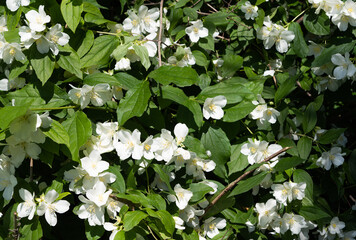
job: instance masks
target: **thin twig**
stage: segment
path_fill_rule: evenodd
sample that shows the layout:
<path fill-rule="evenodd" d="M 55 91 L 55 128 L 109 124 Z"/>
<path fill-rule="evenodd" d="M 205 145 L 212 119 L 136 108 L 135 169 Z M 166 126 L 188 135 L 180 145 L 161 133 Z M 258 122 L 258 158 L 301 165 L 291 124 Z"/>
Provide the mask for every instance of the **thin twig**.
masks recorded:
<path fill-rule="evenodd" d="M 246 172 L 239 177 L 222 190 L 219 195 L 212 200 L 205 210 L 204 214 L 200 217 L 200 219 L 204 217 L 209 210 L 228 192 L 239 182 L 242 180 L 254 171 L 256 169 L 249 170 L 251 171 Z M 266 158 L 260 163 L 263 163 L 269 161 L 274 158 L 291 148 L 292 147 L 286 147 L 282 149 Z"/>
<path fill-rule="evenodd" d="M 192 8 L 198 4 L 201 0 L 199 0 L 195 2 L 190 8 Z"/>
<path fill-rule="evenodd" d="M 310 93 L 302 88 L 302 87 L 299 81 L 296 81 L 297 85 L 302 89 L 304 90 L 308 97 L 312 97 L 311 93 Z"/>
<path fill-rule="evenodd" d="M 278 87 L 276 78 L 273 73 L 273 77 L 272 75 L 274 82 L 274 84 L 277 90 Z M 271 71 L 272 69 L 272 67 L 269 63 L 268 66 Z"/>
<path fill-rule="evenodd" d="M 154 238 L 156 240 L 158 240 L 151 229 L 147 223 L 146 226 L 147 226 L 149 231 Z"/>
<path fill-rule="evenodd" d="M 30 158 L 30 172 L 29 181 L 32 182 L 33 180 L 33 160 L 34 159 Z"/>
<path fill-rule="evenodd" d="M 218 12 L 215 8 L 208 3 L 206 3 L 208 7 L 210 7 L 214 12 Z"/>
<path fill-rule="evenodd" d="M 211 14 L 209 13 L 208 13 L 197 11 L 198 14 L 202 15 L 206 15 L 207 16 Z"/>
<path fill-rule="evenodd" d="M 163 26 L 162 28 L 163 24 L 163 6 L 164 0 L 161 0 L 160 5 L 160 24 L 158 40 L 158 53 L 159 67 L 162 66 L 161 49 L 162 36 Z"/>

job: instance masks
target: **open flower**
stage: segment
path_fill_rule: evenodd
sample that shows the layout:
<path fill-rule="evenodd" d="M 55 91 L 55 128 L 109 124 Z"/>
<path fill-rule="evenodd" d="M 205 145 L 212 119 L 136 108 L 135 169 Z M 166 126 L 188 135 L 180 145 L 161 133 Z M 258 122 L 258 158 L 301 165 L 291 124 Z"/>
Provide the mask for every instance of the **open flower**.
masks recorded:
<path fill-rule="evenodd" d="M 28 6 L 30 4 L 30 0 L 6 0 L 6 5 L 9 10 L 13 12 L 17 10 L 20 6 Z"/>
<path fill-rule="evenodd" d="M 221 218 L 209 217 L 211 218 L 206 219 L 204 223 L 204 232 L 209 238 L 213 238 L 217 235 L 219 234 L 219 229 L 222 229 L 226 227 L 226 220 Z"/>
<path fill-rule="evenodd" d="M 224 113 L 222 109 L 222 108 L 226 106 L 227 102 L 227 100 L 225 96 L 220 95 L 213 98 L 207 98 L 204 103 L 203 110 L 203 116 L 207 119 L 211 118 L 210 117 L 214 119 L 220 119 L 223 117 Z"/>
<path fill-rule="evenodd" d="M 187 207 L 189 200 L 192 198 L 193 194 L 191 191 L 187 190 L 182 188 L 180 184 L 176 184 L 174 188 L 174 190 L 176 194 L 174 195 L 170 194 L 169 196 L 168 194 L 168 200 L 172 202 L 176 202 L 177 207 L 181 210 Z"/>
<path fill-rule="evenodd" d="M 25 201 L 21 203 L 20 203 L 17 208 L 17 213 L 20 218 L 26 217 L 30 220 L 32 219 L 35 213 L 36 209 L 36 204 L 34 200 L 34 193 L 31 194 L 28 190 L 21 188 L 19 191 L 19 193 L 20 197 Z"/>
<path fill-rule="evenodd" d="M 57 219 L 56 212 L 61 213 L 63 213 L 69 210 L 70 203 L 66 200 L 62 200 L 54 201 L 58 198 L 59 194 L 53 189 L 49 191 L 44 195 L 43 194 L 39 200 L 39 205 L 37 209 L 37 214 L 40 216 L 45 215 L 46 220 L 50 226 L 55 226 L 57 223 Z"/>
<path fill-rule="evenodd" d="M 351 62 L 349 56 L 350 58 L 349 52 L 345 53 L 345 57 L 343 56 L 339 53 L 332 55 L 331 60 L 333 64 L 337 65 L 338 66 L 334 69 L 333 74 L 336 79 L 342 79 L 346 77 L 350 78 L 351 77 L 356 73 L 356 69 L 355 65 Z"/>
<path fill-rule="evenodd" d="M 201 20 L 196 20 L 198 21 L 193 21 L 191 22 L 193 25 L 185 29 L 186 35 L 187 33 L 191 41 L 195 43 L 199 41 L 200 38 L 203 38 L 208 36 L 208 29 L 204 27 L 203 28 L 203 24 Z"/>
<path fill-rule="evenodd" d="M 253 5 L 248 1 L 246 1 L 244 5 L 241 6 L 241 11 L 245 13 L 245 17 L 247 20 L 250 19 L 254 20 L 258 15 L 258 7 Z"/>
<path fill-rule="evenodd" d="M 34 10 L 31 10 L 26 13 L 25 16 L 29 23 L 29 26 L 33 31 L 40 32 L 44 31 L 46 28 L 46 23 L 49 23 L 51 19 L 52 18 L 48 15 L 46 13 L 44 10 L 44 5 L 40 5 L 39 8 L 38 12 Z"/>
<path fill-rule="evenodd" d="M 100 159 L 102 159 L 99 152 L 95 150 L 93 150 L 88 157 L 85 157 L 81 159 L 81 164 L 84 170 L 92 177 L 97 177 L 99 174 L 100 173 L 108 169 L 109 167 L 109 163 Z"/>

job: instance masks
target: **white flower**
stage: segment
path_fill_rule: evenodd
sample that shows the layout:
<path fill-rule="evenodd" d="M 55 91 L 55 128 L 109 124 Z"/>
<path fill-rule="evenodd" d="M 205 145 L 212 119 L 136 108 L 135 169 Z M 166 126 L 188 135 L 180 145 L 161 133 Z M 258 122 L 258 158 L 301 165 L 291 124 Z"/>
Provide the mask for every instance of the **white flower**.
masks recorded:
<path fill-rule="evenodd" d="M 152 146 L 153 142 L 154 144 L 153 136 L 149 136 L 142 144 L 143 148 L 143 154 L 144 158 L 148 159 L 149 160 L 153 159 L 155 157 L 154 152 Z"/>
<path fill-rule="evenodd" d="M 128 130 L 119 130 L 116 135 L 115 138 L 114 142 L 114 146 L 117 152 L 117 153 L 121 160 L 124 160 L 130 157 L 137 160 L 141 159 L 143 155 L 143 145 L 141 144 L 140 137 L 141 133 L 139 130 L 135 129 L 132 133 Z"/>
<path fill-rule="evenodd" d="M 204 232 L 209 238 L 213 238 L 217 235 L 219 234 L 219 229 L 222 229 L 226 227 L 226 220 L 221 218 L 209 217 L 211 218 L 206 219 L 204 223 Z"/>
<path fill-rule="evenodd" d="M 22 61 L 26 59 L 26 56 L 22 53 L 21 46 L 20 44 L 16 43 L 6 43 L 1 52 L 2 52 L 2 57 L 4 62 L 8 64 L 11 64 L 15 58 L 18 61 Z"/>
<path fill-rule="evenodd" d="M 65 200 L 61 200 L 55 201 L 58 197 L 59 195 L 56 191 L 52 189 L 52 190 L 48 191 L 44 196 L 42 195 L 39 201 L 40 201 L 39 205 L 37 209 L 37 214 L 40 216 L 45 215 L 46 220 L 50 226 L 55 226 L 57 223 L 57 219 L 56 212 L 59 213 L 63 213 L 69 210 L 70 204 L 69 202 Z"/>
<path fill-rule="evenodd" d="M 128 58 L 125 57 L 121 58 L 117 63 L 116 61 L 115 68 L 113 69 L 121 71 L 130 70 L 131 68 L 130 64 L 130 60 Z"/>
<path fill-rule="evenodd" d="M 328 230 L 331 234 L 335 234 L 342 235 L 342 230 L 345 226 L 345 223 L 341 221 L 340 221 L 338 217 L 334 217 L 331 221 L 329 227 L 328 226 Z"/>
<path fill-rule="evenodd" d="M 256 203 L 255 210 L 258 214 L 258 226 L 262 229 L 266 229 L 271 222 L 276 218 L 278 217 L 277 210 L 277 203 L 275 199 L 270 199 L 265 203 Z"/>
<path fill-rule="evenodd" d="M 157 161 L 164 160 L 165 162 L 169 162 L 172 159 L 173 155 L 178 148 L 176 141 L 171 134 L 171 132 L 165 129 L 163 129 L 162 128 L 160 137 L 154 139 L 154 141 L 151 148 L 155 149 L 155 157 Z"/>
<path fill-rule="evenodd" d="M 126 205 L 125 204 L 121 202 L 117 201 L 110 197 L 109 197 L 106 204 L 107 212 L 110 218 L 115 219 L 120 211 L 122 206 Z"/>
<path fill-rule="evenodd" d="M 106 205 L 107 202 L 110 194 L 112 193 L 112 190 L 110 188 L 107 192 L 106 189 L 106 187 L 104 183 L 100 182 L 98 182 L 94 187 L 94 188 L 87 191 L 86 194 L 87 198 L 94 202 L 98 207 L 102 207 L 102 206 Z"/>
<path fill-rule="evenodd" d="M 304 182 L 297 183 L 293 183 L 291 182 L 292 191 L 292 195 L 293 199 L 295 199 L 302 200 L 305 196 L 306 183 Z"/>
<path fill-rule="evenodd" d="M 333 64 L 337 65 L 338 66 L 334 69 L 333 73 L 336 79 L 342 79 L 346 77 L 346 76 L 349 78 L 353 76 L 356 72 L 356 68 L 355 66 L 350 60 L 349 56 L 350 56 L 348 52 L 346 52 L 344 57 L 339 53 L 332 55 L 331 60 Z"/>
<path fill-rule="evenodd" d="M 179 217 L 175 216 L 173 216 L 173 218 L 175 222 L 175 228 L 179 230 L 183 230 L 185 229 L 184 225 L 184 221 Z"/>
<path fill-rule="evenodd" d="M 124 20 L 123 23 L 123 29 L 126 31 L 130 31 L 134 34 L 132 35 L 139 35 L 143 32 L 141 24 L 140 25 L 141 19 L 140 13 L 139 11 L 139 16 L 133 11 L 132 10 L 128 10 L 127 13 L 129 17 Z"/>
<path fill-rule="evenodd" d="M 0 191 L 3 191 L 3 198 L 6 200 L 11 200 L 11 199 L 13 195 L 14 188 L 17 184 L 17 180 L 15 176 L 11 173 L 6 170 L 4 170 L 0 168 Z"/>
<path fill-rule="evenodd" d="M 203 116 L 207 119 L 211 118 L 210 117 L 217 120 L 222 118 L 224 114 L 222 108 L 226 106 L 227 102 L 227 100 L 225 96 L 220 95 L 213 98 L 207 98 L 204 103 L 203 110 Z"/>
<path fill-rule="evenodd" d="M 109 84 L 105 83 L 101 83 L 94 86 L 89 94 L 90 94 L 90 102 L 95 106 L 103 106 L 106 102 L 110 101 L 113 95 Z"/>
<path fill-rule="evenodd" d="M 241 6 L 241 11 L 245 13 L 245 17 L 247 20 L 250 19 L 254 20 L 258 15 L 258 7 L 253 5 L 248 1 L 246 1 L 244 5 Z"/>
<path fill-rule="evenodd" d="M 309 40 L 310 45 L 308 46 L 309 50 L 308 55 L 309 56 L 313 55 L 315 57 L 319 56 L 324 48 L 322 45 L 314 43 L 313 41 Z"/>
<path fill-rule="evenodd" d="M 6 0 L 6 5 L 9 10 L 13 12 L 17 10 L 20 6 L 28 6 L 30 4 L 30 0 Z"/>
<path fill-rule="evenodd" d="M 83 169 L 92 177 L 97 177 L 99 174 L 100 173 L 108 169 L 109 167 L 109 163 L 100 159 L 102 159 L 99 152 L 95 150 L 93 150 L 88 157 L 85 157 L 81 159 L 81 164 Z"/>
<path fill-rule="evenodd" d="M 181 211 L 179 211 L 179 217 L 184 220 L 189 227 L 196 228 L 198 225 L 199 227 L 199 216 L 201 216 L 204 214 L 204 210 L 198 209 L 195 207 L 188 205 L 186 205 L 188 206 Z"/>
<path fill-rule="evenodd" d="M 277 216 L 270 225 L 275 232 L 281 234 L 283 234 L 288 231 L 288 225 L 286 221 L 284 220 L 286 219 L 284 219 L 279 216 Z"/>
<path fill-rule="evenodd" d="M 47 16 L 44 10 L 44 5 L 40 5 L 39 7 L 39 11 L 31 10 L 26 13 L 25 16 L 29 23 L 29 26 L 33 31 L 40 32 L 44 31 L 46 29 L 46 25 L 45 24 L 50 22 L 51 18 L 48 14 Z"/>
<path fill-rule="evenodd" d="M 273 191 L 273 195 L 279 203 L 283 204 L 283 205 L 287 206 L 287 199 L 290 203 L 293 199 L 292 191 L 291 187 L 291 183 L 289 182 L 285 182 L 282 184 L 274 184 L 270 187 Z"/>
<path fill-rule="evenodd" d="M 174 133 L 176 138 L 176 141 L 178 146 L 182 144 L 184 142 L 189 130 L 188 131 L 188 126 L 187 128 L 186 124 L 179 123 L 177 124 L 176 125 L 174 129 Z"/>
<path fill-rule="evenodd" d="M 283 216 L 283 221 L 287 224 L 289 229 L 292 233 L 292 234 L 296 234 L 296 235 L 300 233 L 302 229 L 307 227 L 304 217 L 300 216 L 301 215 L 296 215 L 292 213 L 291 214 L 287 213 L 286 212 Z"/>
<path fill-rule="evenodd" d="M 28 141 L 32 134 L 37 131 L 37 130 L 41 125 L 42 121 L 39 115 L 30 111 L 29 111 L 24 115 L 20 117 L 19 117 L 12 121 L 9 127 L 10 133 L 11 133 L 15 136 L 23 140 L 24 140 Z"/>
<path fill-rule="evenodd" d="M 101 225 L 103 225 L 105 221 L 104 214 L 105 214 L 104 210 L 105 211 L 104 207 L 100 207 L 96 205 L 93 201 L 89 200 L 83 196 L 82 195 L 78 196 L 79 200 L 83 202 L 84 204 L 80 206 L 77 213 L 79 218 L 82 219 L 88 219 L 88 222 L 90 226 Z"/>
<path fill-rule="evenodd" d="M 20 218 L 28 217 L 28 218 L 30 221 L 33 217 L 35 213 L 36 209 L 36 204 L 34 200 L 34 193 L 31 194 L 28 190 L 21 188 L 19 191 L 19 193 L 20 197 L 25 201 L 21 203 L 17 206 L 17 213 Z"/>
<path fill-rule="evenodd" d="M 62 46 L 66 45 L 69 41 L 69 35 L 63 32 L 63 28 L 62 28 L 61 24 L 56 24 L 55 26 L 51 27 L 47 33 L 46 34 L 46 38 L 48 39 L 49 47 L 54 55 L 58 55 L 59 51 L 57 44 L 61 46 Z"/>
<path fill-rule="evenodd" d="M 157 8 L 148 9 L 148 7 L 144 5 L 141 5 L 139 9 L 139 13 L 140 21 L 141 28 L 143 32 L 154 33 L 158 31 L 159 23 L 160 22 L 156 21 L 159 17 L 159 9 Z"/>
<path fill-rule="evenodd" d="M 93 87 L 85 84 L 82 88 L 77 88 L 71 85 L 70 85 L 72 88 L 68 93 L 69 98 L 76 104 L 79 104 L 83 110 L 90 102 L 90 96 L 89 92 L 91 91 Z"/>
<path fill-rule="evenodd" d="M 170 194 L 169 196 L 168 194 L 168 200 L 171 202 L 176 202 L 177 207 L 181 210 L 185 208 L 188 204 L 189 200 L 192 198 L 193 194 L 191 191 L 187 190 L 182 188 L 180 184 L 176 184 L 174 188 L 175 194 L 175 195 Z"/>
<path fill-rule="evenodd" d="M 198 21 L 192 21 L 192 26 L 186 28 L 185 31 L 188 35 L 191 41 L 195 43 L 199 41 L 200 38 L 203 38 L 208 36 L 208 29 L 204 27 L 203 28 L 203 24 L 201 20 L 196 20 Z"/>
<path fill-rule="evenodd" d="M 317 165 L 325 169 L 326 170 L 330 170 L 332 164 L 334 164 L 335 167 L 337 167 L 343 164 L 344 160 L 343 156 L 346 154 L 340 152 L 342 151 L 340 147 L 332 147 L 330 151 L 326 152 L 323 152 L 321 157 L 316 161 L 316 165 Z"/>

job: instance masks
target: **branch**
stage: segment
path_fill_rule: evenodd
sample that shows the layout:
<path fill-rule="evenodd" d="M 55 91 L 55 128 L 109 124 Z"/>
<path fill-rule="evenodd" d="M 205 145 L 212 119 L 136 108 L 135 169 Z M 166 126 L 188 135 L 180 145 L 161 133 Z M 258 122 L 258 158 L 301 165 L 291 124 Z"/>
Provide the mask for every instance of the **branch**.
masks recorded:
<path fill-rule="evenodd" d="M 159 67 L 161 67 L 162 66 L 161 51 L 162 33 L 163 29 L 162 30 L 163 26 L 162 28 L 163 22 L 163 6 L 164 0 L 161 0 L 160 5 L 160 25 L 159 29 L 158 44 L 158 53 Z"/>
<path fill-rule="evenodd" d="M 30 158 L 30 172 L 29 181 L 32 182 L 33 180 L 33 160 L 34 159 Z"/>
<path fill-rule="evenodd" d="M 204 217 L 209 210 L 228 192 L 239 182 L 245 178 L 247 176 L 252 173 L 255 169 L 249 170 L 251 171 L 246 172 L 239 177 L 222 190 L 219 195 L 212 200 L 205 210 L 204 214 L 200 217 L 200 219 Z M 292 147 L 286 147 L 282 149 L 266 158 L 260 163 L 263 163 L 269 161 L 279 155 L 291 148 Z"/>

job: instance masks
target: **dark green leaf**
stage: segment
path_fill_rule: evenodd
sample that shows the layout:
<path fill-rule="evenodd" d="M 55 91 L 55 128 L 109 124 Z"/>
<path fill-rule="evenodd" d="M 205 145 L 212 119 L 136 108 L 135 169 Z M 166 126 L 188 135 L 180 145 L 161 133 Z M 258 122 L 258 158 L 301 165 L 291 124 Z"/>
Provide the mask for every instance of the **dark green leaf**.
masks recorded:
<path fill-rule="evenodd" d="M 91 30 L 87 30 L 86 33 L 85 38 L 84 38 L 82 43 L 78 49 L 77 52 L 78 56 L 81 58 L 88 52 L 93 45 L 94 41 L 94 34 Z"/>
<path fill-rule="evenodd" d="M 298 152 L 299 152 L 299 156 L 303 159 L 308 159 L 312 146 L 312 141 L 311 139 L 306 137 L 301 137 L 303 138 L 300 138 L 297 144 Z"/>
<path fill-rule="evenodd" d="M 310 32 L 316 35 L 328 35 L 330 32 L 330 22 L 329 17 L 324 13 L 326 12 L 322 11 L 318 14 L 315 14 L 315 10 L 313 9 L 309 9 L 304 15 L 303 19 L 303 23 L 306 29 Z"/>
<path fill-rule="evenodd" d="M 247 156 L 243 154 L 241 154 L 241 146 L 243 145 L 239 144 L 241 145 L 232 145 L 231 148 L 231 154 L 230 161 L 227 163 L 229 171 L 229 176 L 234 173 L 241 171 L 246 168 L 249 164 L 247 158 Z"/>
<path fill-rule="evenodd" d="M 307 201 L 306 202 L 303 198 L 303 206 L 310 206 L 313 202 L 313 181 L 310 175 L 305 171 L 301 169 L 298 169 L 293 172 L 293 179 L 295 183 L 305 182 L 306 184 L 305 195 L 305 199 L 307 199 Z"/>
<path fill-rule="evenodd" d="M 190 190 L 193 194 L 193 197 L 189 201 L 196 202 L 202 199 L 205 195 L 206 194 L 213 191 L 213 188 L 201 182 L 199 183 L 194 183 L 190 184 Z"/>
<path fill-rule="evenodd" d="M 154 79 L 156 81 L 164 85 L 169 85 L 167 84 L 173 83 L 180 87 L 189 86 L 199 81 L 199 77 L 195 70 L 191 68 L 187 67 L 183 67 L 183 68 L 175 66 L 163 66 L 153 71 L 149 74 L 149 77 Z"/>
<path fill-rule="evenodd" d="M 253 103 L 248 101 L 244 101 L 240 103 L 231 108 L 225 109 L 225 113 L 223 119 L 226 122 L 235 122 L 245 117 L 250 113 L 256 108 L 256 105 L 252 104 Z"/>
<path fill-rule="evenodd" d="M 296 87 L 296 77 L 291 77 L 287 79 L 278 87 L 278 88 L 275 94 L 275 102 L 279 102 L 281 100 L 294 90 Z"/>
<path fill-rule="evenodd" d="M 41 223 L 39 222 L 38 218 L 34 218 L 34 220 L 29 224 L 22 226 L 19 231 L 21 237 L 18 239 L 23 240 L 38 240 L 42 238 L 43 234 Z"/>
<path fill-rule="evenodd" d="M 146 47 L 144 46 L 137 45 L 133 45 L 133 47 L 135 51 L 136 54 L 140 57 L 141 63 L 145 68 L 147 71 L 151 64 L 149 57 L 148 51 Z"/>
<path fill-rule="evenodd" d="M 141 81 L 140 81 L 134 77 L 126 73 L 122 72 L 112 75 L 116 78 L 117 82 L 118 80 L 118 85 L 116 85 L 126 90 L 134 88 L 137 85 L 141 83 Z"/>
<path fill-rule="evenodd" d="M 72 155 L 73 160 L 75 161 L 79 161 L 79 151 L 80 147 L 84 145 L 88 139 L 92 134 L 91 122 L 83 112 L 77 111 L 74 115 L 62 123 L 63 126 L 67 132 L 69 137 L 69 145 L 68 147 Z"/>
<path fill-rule="evenodd" d="M 5 18 L 7 22 L 6 21 L 6 25 L 9 31 L 10 31 L 14 30 L 17 26 L 21 17 L 22 12 L 23 8 L 20 6 L 17 11 L 13 12 L 12 12 L 8 10 L 6 12 L 6 18 Z"/>
<path fill-rule="evenodd" d="M 78 55 L 74 50 L 69 47 L 68 46 L 65 50 L 69 51 L 67 52 L 61 52 L 57 61 L 58 65 L 69 72 L 75 75 L 79 78 L 81 78 L 83 77 L 83 73 L 82 72 L 80 69 L 80 59 Z"/>
<path fill-rule="evenodd" d="M 50 129 L 47 131 L 43 131 L 44 134 L 55 142 L 59 144 L 63 144 L 67 146 L 69 146 L 69 136 L 66 130 L 58 121 L 54 120 L 52 120 L 52 123 Z"/>
<path fill-rule="evenodd" d="M 118 124 L 122 125 L 129 119 L 136 116 L 142 116 L 142 115 L 147 107 L 148 101 L 151 96 L 151 93 L 149 87 L 149 82 L 147 81 L 143 81 L 143 82 L 139 84 L 132 89 L 128 90 L 124 98 L 120 101 L 117 111 Z"/>
<path fill-rule="evenodd" d="M 335 129 L 331 129 L 323 133 L 318 139 L 319 143 L 324 144 L 330 144 L 335 142 L 346 129 L 344 128 L 339 128 Z"/>
<path fill-rule="evenodd" d="M 279 160 L 277 164 L 274 168 L 276 171 L 281 172 L 289 169 L 293 167 L 295 167 L 300 164 L 304 162 L 305 160 L 301 158 L 297 157 L 290 157 L 288 158 L 283 158 Z"/>
<path fill-rule="evenodd" d="M 104 235 L 105 231 L 105 230 L 102 226 L 96 225 L 98 226 L 90 226 L 86 220 L 85 223 L 85 235 L 88 240 L 95 240 L 99 239 Z"/>
<path fill-rule="evenodd" d="M 75 32 L 77 27 L 79 23 L 81 18 L 81 14 L 83 11 L 83 1 L 81 0 L 63 0 L 60 7 L 62 15 L 69 28 L 71 29 L 74 34 Z"/>
<path fill-rule="evenodd" d="M 304 219 L 311 221 L 316 221 L 325 218 L 330 218 L 331 216 L 320 208 L 314 205 L 312 206 L 302 206 L 302 207 L 299 212 L 300 215 L 304 217 L 306 218 Z"/>
<path fill-rule="evenodd" d="M 308 46 L 305 41 L 303 35 L 303 33 L 299 24 L 300 23 L 292 22 L 289 26 L 288 30 L 293 31 L 295 35 L 295 37 L 293 41 L 292 47 L 297 56 L 301 58 L 305 58 L 308 54 L 309 50 Z"/>
<path fill-rule="evenodd" d="M 30 54 L 31 58 L 30 62 L 37 76 L 42 83 L 43 84 L 45 84 L 52 74 L 54 69 L 55 63 L 54 59 L 47 54 L 48 55 L 46 55 L 39 53 L 35 47 L 31 47 L 31 52 Z"/>
<path fill-rule="evenodd" d="M 345 54 L 346 52 L 350 52 L 353 50 L 355 43 L 353 41 L 349 43 L 345 43 L 337 46 L 333 45 L 327 48 L 324 48 L 320 55 L 317 57 L 315 59 L 312 63 L 312 67 L 318 67 L 331 62 L 331 59 L 332 55 L 339 53 L 341 54 Z"/>
<path fill-rule="evenodd" d="M 303 120 L 302 124 L 303 130 L 305 134 L 309 132 L 314 129 L 315 126 L 317 122 L 317 116 L 315 108 L 315 104 L 314 103 L 310 103 L 306 109 L 304 113 Z"/>
<path fill-rule="evenodd" d="M 141 211 L 137 210 L 135 211 L 131 211 L 126 213 L 123 220 L 124 224 L 124 229 L 125 231 L 129 231 L 140 223 L 141 220 L 145 219 L 148 215 Z"/>
<path fill-rule="evenodd" d="M 266 176 L 267 174 L 267 172 L 262 172 L 245 180 L 240 181 L 238 184 L 232 191 L 228 196 L 229 197 L 230 197 L 244 193 L 250 190 L 254 187 L 260 184 Z"/>
<path fill-rule="evenodd" d="M 112 187 L 117 191 L 120 193 L 125 193 L 126 190 L 125 181 L 121 173 L 121 171 L 120 166 L 116 165 L 112 166 L 110 166 L 108 171 L 114 174 L 115 174 L 116 178 L 115 182 L 111 184 L 111 188 Z"/>
<path fill-rule="evenodd" d="M 235 73 L 235 72 L 241 68 L 243 63 L 243 59 L 241 56 L 235 55 L 225 55 L 223 59 L 224 59 L 224 62 L 222 68 L 222 76 L 226 78 L 232 77 Z"/>

